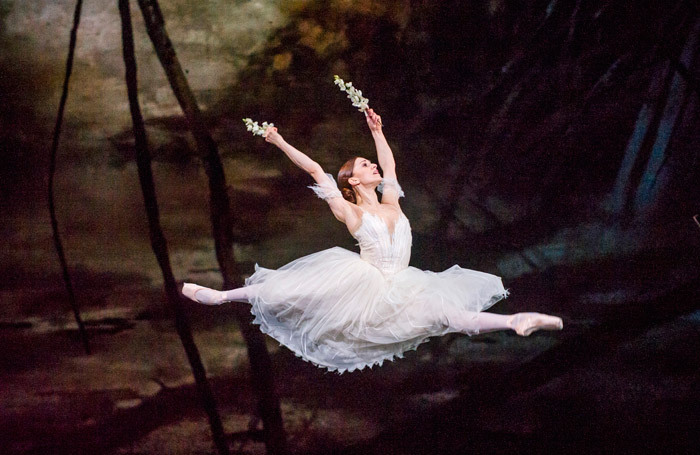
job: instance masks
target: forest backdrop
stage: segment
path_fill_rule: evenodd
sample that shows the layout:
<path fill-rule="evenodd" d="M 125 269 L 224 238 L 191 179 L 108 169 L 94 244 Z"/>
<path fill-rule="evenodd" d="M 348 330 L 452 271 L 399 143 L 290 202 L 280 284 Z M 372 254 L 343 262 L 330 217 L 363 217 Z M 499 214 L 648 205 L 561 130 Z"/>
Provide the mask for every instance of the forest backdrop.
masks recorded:
<path fill-rule="evenodd" d="M 582 405 L 588 396 L 626 396 L 608 383 L 627 384 L 634 392 L 617 403 L 639 428 L 616 444 L 641 444 L 635 437 L 652 428 L 683 448 L 691 442 L 682 421 L 697 417 L 697 393 L 691 389 L 698 368 L 697 299 L 700 242 L 699 163 L 700 16 L 696 2 L 532 1 L 293 1 L 160 0 L 167 31 L 222 161 L 230 204 L 232 255 L 239 272 L 233 282 L 252 272 L 255 263 L 275 268 L 299 256 L 336 245 L 355 249 L 348 233 L 306 187 L 311 180 L 268 144 L 244 131 L 243 116 L 276 123 L 285 138 L 334 174 L 350 155 L 375 156 L 365 121 L 333 84 L 334 73 L 360 87 L 383 118 L 406 197 L 401 204 L 412 224 L 414 239 L 413 266 L 440 271 L 456 263 L 502 276 L 513 296 L 496 309 L 502 312 L 531 308 L 564 316 L 568 333 L 522 341 L 495 334 L 471 343 L 458 337 L 434 341 L 412 357 L 350 379 L 328 377 L 270 345 L 291 450 L 308 450 L 334 431 L 328 446 L 360 451 L 381 446 L 416 423 L 399 417 L 362 421 L 359 404 L 347 405 L 354 412 L 332 414 L 339 399 L 322 396 L 339 381 L 361 402 L 371 382 L 377 396 L 391 384 L 412 384 L 415 394 L 429 394 L 436 429 L 475 404 L 468 389 L 513 390 L 531 399 L 535 386 L 548 384 L 556 400 L 522 421 L 496 418 L 498 406 L 484 412 L 488 437 L 469 435 L 487 448 L 544 444 L 552 406 L 569 419 L 564 434 L 587 447 L 578 423 L 591 420 L 603 427 L 615 416 L 600 401 Z M 51 446 L 61 416 L 69 415 L 67 428 L 80 434 L 104 427 L 115 409 L 127 409 L 152 422 L 132 438 L 144 454 L 161 438 L 189 453 L 179 437 L 162 432 L 184 415 L 192 419 L 192 431 L 203 432 L 196 402 L 154 422 L 147 398 L 189 386 L 193 381 L 172 325 L 172 307 L 165 305 L 163 274 L 153 255 L 139 178 L 130 105 L 124 75 L 123 30 L 117 1 L 84 1 L 53 186 L 58 223 L 81 312 L 89 325 L 95 354 L 81 354 L 54 247 L 46 200 L 50 148 L 76 2 L 0 0 L 0 208 L 3 212 L 0 295 L 5 309 L 0 335 L 8 347 L 0 358 L 4 370 L 3 421 L 40 422 L 23 429 L 18 423 L 5 444 L 18 454 Z M 224 283 L 212 232 L 208 179 L 190 117 L 185 117 L 145 27 L 140 2 L 131 2 L 140 107 L 145 123 L 163 230 L 175 279 L 221 287 Z M 236 327 L 234 310 L 185 307 L 209 377 L 223 409 L 225 428 L 244 432 L 253 408 L 243 341 Z M 581 390 L 551 385 L 591 363 L 608 365 L 630 358 L 654 363 L 658 356 L 668 359 L 663 371 L 613 379 L 602 373 Z M 416 453 L 443 437 L 458 451 L 460 438 L 429 429 L 406 453 Z M 667 340 L 657 352 L 632 355 L 623 349 L 637 337 Z M 642 397 L 651 390 L 667 406 L 640 425 L 632 416 L 647 408 Z M 311 380 L 319 395 L 301 405 L 290 384 Z M 408 415 L 409 408 L 398 393 L 385 408 L 385 416 Z M 129 425 L 108 441 L 85 443 L 122 451 Z M 503 371 L 517 371 L 512 383 L 490 384 Z M 556 375 L 544 367 L 552 358 L 567 365 Z M 673 384 L 677 395 L 665 396 L 656 386 L 663 381 Z M 609 444 L 618 433 L 590 431 Z M 425 385 L 425 372 L 439 373 L 435 384 Z M 263 450 L 258 443 L 240 442 L 247 451 Z M 574 395 L 581 415 L 564 403 Z M 628 331 L 605 339 L 621 323 Z M 590 358 L 602 346 L 609 357 Z M 682 411 L 668 422 L 676 402 Z M 100 397 L 98 406 L 83 394 Z"/>

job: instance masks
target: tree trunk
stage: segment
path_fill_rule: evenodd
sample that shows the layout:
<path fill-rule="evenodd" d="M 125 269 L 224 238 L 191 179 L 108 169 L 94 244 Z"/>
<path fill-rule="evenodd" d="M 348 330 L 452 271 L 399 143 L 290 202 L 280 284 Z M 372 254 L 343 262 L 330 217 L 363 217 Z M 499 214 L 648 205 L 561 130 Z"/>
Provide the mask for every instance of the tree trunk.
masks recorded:
<path fill-rule="evenodd" d="M 650 127 L 651 119 L 651 112 L 653 109 L 653 103 L 660 89 L 662 84 L 666 79 L 666 73 L 669 69 L 665 67 L 654 72 L 654 75 L 647 93 L 648 100 L 641 107 L 632 133 L 628 141 L 623 158 L 618 171 L 611 195 L 611 210 L 615 216 L 621 217 L 626 206 L 629 193 L 631 175 L 641 149 Z"/>
<path fill-rule="evenodd" d="M 678 116 L 682 110 L 683 100 L 687 95 L 687 84 L 682 75 L 678 73 L 670 62 L 666 62 L 663 68 L 655 71 L 647 93 L 647 100 L 641 108 L 633 131 L 628 142 L 611 195 L 611 209 L 614 215 L 625 221 L 635 217 L 648 215 L 654 208 L 661 191 L 666 186 L 668 174 L 662 172 L 662 167 L 666 161 L 667 151 Z M 691 30 L 679 60 L 682 65 L 690 66 L 697 51 L 698 23 L 697 20 Z M 669 60 L 674 60 L 676 56 L 670 56 Z"/>
<path fill-rule="evenodd" d="M 652 147 L 650 156 L 637 188 L 633 207 L 635 214 L 644 216 L 652 212 L 660 195 L 665 187 L 669 176 L 662 172 L 662 167 L 666 161 L 669 145 L 678 117 L 689 91 L 688 85 L 682 75 L 674 70 L 674 75 L 669 87 L 669 91 L 663 113 L 659 122 L 656 138 Z M 692 67 L 697 52 L 698 36 L 700 32 L 700 21 L 696 21 L 680 57 L 680 63 L 686 67 Z"/>
<path fill-rule="evenodd" d="M 197 103 L 178 60 L 174 49 L 165 29 L 164 21 L 157 0 L 138 0 L 144 18 L 145 26 L 176 97 L 183 111 L 193 133 L 199 155 L 203 160 L 209 181 L 211 219 L 217 259 L 223 276 L 224 288 L 240 287 L 243 283 L 233 254 L 232 223 L 224 171 L 215 142 L 209 133 Z M 257 394 L 258 404 L 258 411 L 263 422 L 268 452 L 273 454 L 286 453 L 286 439 L 282 421 L 278 397 L 275 392 L 271 361 L 265 343 L 264 335 L 251 325 L 251 315 L 245 306 L 239 305 L 236 309 L 236 315 L 247 346 L 251 368 L 253 387 Z"/>
<path fill-rule="evenodd" d="M 170 263 L 166 239 L 160 226 L 158 206 L 145 128 L 138 100 L 137 74 L 129 0 L 118 0 L 122 24 L 122 37 L 126 80 L 135 141 L 135 148 L 139 179 L 141 186 L 148 220 L 150 241 L 155 255 L 162 272 L 167 301 L 174 313 L 176 329 L 184 348 L 193 373 L 202 404 L 208 416 L 214 442 L 220 455 L 228 455 L 229 451 L 223 427 L 212 392 L 206 377 L 206 373 L 193 337 L 187 317 L 183 310 L 179 294 Z"/>
<path fill-rule="evenodd" d="M 70 33 L 69 50 L 67 58 L 65 76 L 54 130 L 50 155 L 50 162 L 48 188 L 48 203 L 52 229 L 54 244 L 62 270 L 62 275 L 68 294 L 69 300 L 79 331 L 85 352 L 88 356 L 91 352 L 87 332 L 81 318 L 71 279 L 60 236 L 55 208 L 53 187 L 56 165 L 56 158 L 65 107 L 67 99 L 70 77 L 71 75 L 78 29 L 81 15 L 82 0 L 77 0 L 74 12 L 73 25 Z"/>

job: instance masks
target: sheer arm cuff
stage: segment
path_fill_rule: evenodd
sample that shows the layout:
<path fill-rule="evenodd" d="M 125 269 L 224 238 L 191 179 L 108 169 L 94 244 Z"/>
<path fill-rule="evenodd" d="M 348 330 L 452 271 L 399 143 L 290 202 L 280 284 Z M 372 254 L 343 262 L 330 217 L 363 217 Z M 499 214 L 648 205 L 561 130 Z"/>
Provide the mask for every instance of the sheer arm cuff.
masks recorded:
<path fill-rule="evenodd" d="M 378 185 L 377 189 L 380 193 L 384 193 L 384 188 L 390 188 L 394 189 L 397 193 L 399 197 L 406 197 L 401 187 L 396 179 L 382 179 L 382 182 Z"/>
<path fill-rule="evenodd" d="M 338 188 L 337 184 L 331 174 L 326 173 L 327 178 L 328 176 L 328 181 L 321 184 L 317 183 L 307 187 L 313 190 L 316 195 L 320 198 L 326 201 L 333 198 L 342 198 L 342 194 Z"/>

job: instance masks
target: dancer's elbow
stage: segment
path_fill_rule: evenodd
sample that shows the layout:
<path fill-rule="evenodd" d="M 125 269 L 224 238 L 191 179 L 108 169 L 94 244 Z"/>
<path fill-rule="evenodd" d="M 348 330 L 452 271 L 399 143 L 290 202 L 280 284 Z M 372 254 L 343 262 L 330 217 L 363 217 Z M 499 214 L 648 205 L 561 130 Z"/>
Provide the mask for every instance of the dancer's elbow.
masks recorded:
<path fill-rule="evenodd" d="M 319 177 L 321 177 L 325 175 L 323 169 L 317 162 L 313 161 L 307 166 L 306 170 L 317 182 Z"/>

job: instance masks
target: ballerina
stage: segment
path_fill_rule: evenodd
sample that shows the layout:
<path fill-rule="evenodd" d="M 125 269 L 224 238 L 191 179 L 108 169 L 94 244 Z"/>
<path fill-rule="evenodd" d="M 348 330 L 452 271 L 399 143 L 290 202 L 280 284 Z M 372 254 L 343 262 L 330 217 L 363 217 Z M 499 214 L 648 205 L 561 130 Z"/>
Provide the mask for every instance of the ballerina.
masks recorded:
<path fill-rule="evenodd" d="M 524 337 L 538 330 L 560 330 L 564 326 L 560 318 L 539 313 L 495 314 L 482 311 L 509 295 L 498 276 L 454 266 L 440 273 L 420 270 L 409 265 L 412 238 L 410 224 L 400 207 L 399 200 L 404 194 L 396 178 L 394 157 L 382 131 L 381 117 L 370 108 L 366 114 L 367 123 L 374 139 L 382 178 L 377 165 L 362 157 L 353 157 L 342 166 L 338 175 L 338 183 L 313 160 L 286 142 L 275 127 L 269 127 L 264 136 L 266 141 L 275 145 L 293 162 L 312 176 L 316 183 L 309 187 L 328 204 L 334 216 L 346 225 L 350 233 L 359 243 L 360 254 L 337 247 L 302 257 L 276 270 L 255 266 L 255 273 L 247 279 L 243 287 L 226 291 L 218 291 L 186 282 L 182 291 L 185 296 L 201 304 L 216 305 L 228 302 L 248 303 L 260 329 L 307 361 L 340 373 L 382 363 L 415 348 L 430 337 L 455 332 L 471 335 L 500 330 L 512 330 Z M 382 193 L 380 201 L 375 190 Z"/>

